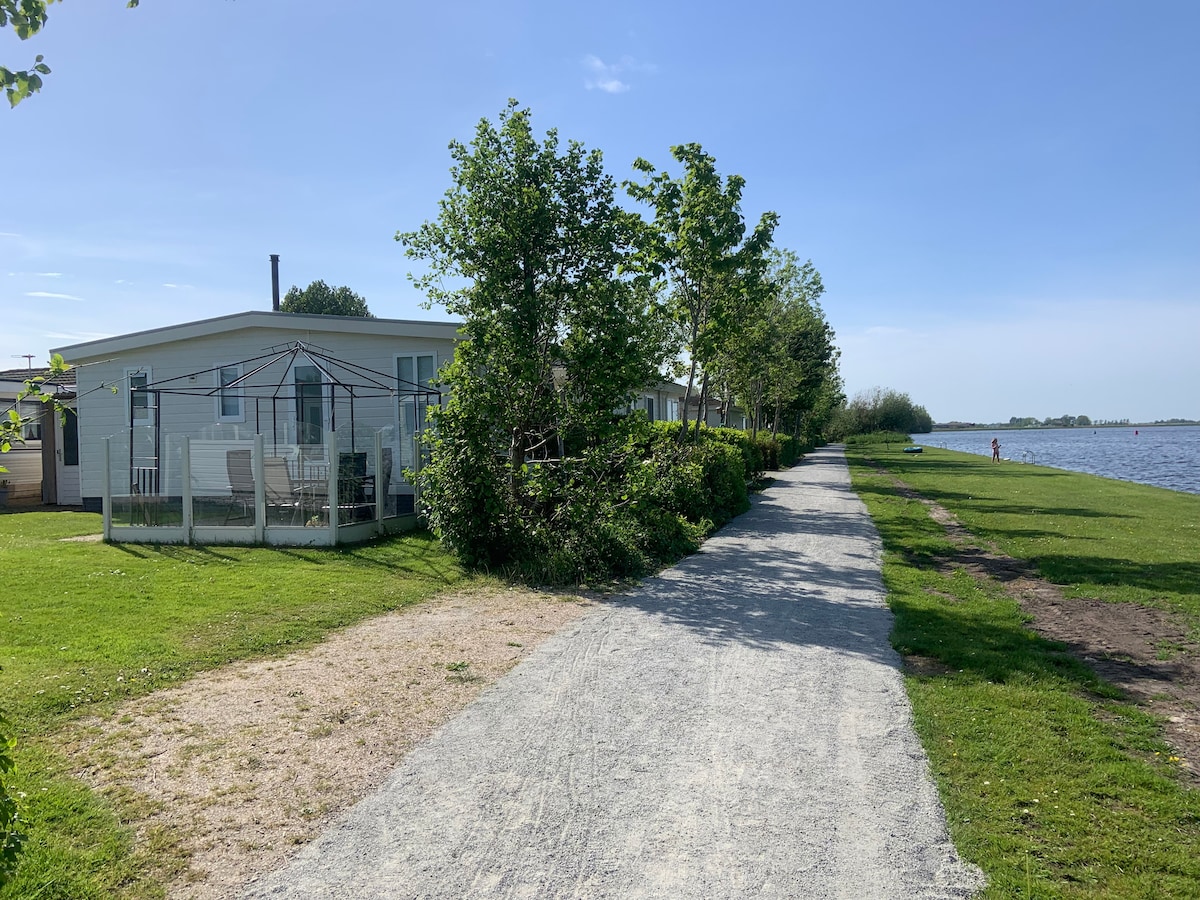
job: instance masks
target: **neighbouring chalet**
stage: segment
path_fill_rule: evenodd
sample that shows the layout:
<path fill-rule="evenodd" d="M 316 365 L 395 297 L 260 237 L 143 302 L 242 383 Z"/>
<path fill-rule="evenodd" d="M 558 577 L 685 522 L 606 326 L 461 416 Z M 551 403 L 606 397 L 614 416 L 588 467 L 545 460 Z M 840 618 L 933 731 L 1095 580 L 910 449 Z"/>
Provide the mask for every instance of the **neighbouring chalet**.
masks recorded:
<path fill-rule="evenodd" d="M 34 399 L 16 400 L 29 378 L 49 379 L 50 369 L 23 369 L 0 371 L 0 414 L 6 415 L 13 408 L 28 422 L 22 429 L 22 441 L 13 444 L 10 451 L 0 456 L 0 462 L 9 472 L 0 474 L 0 481 L 7 482 L 6 502 L 11 505 L 45 504 L 71 506 L 80 505 L 78 422 L 72 409 L 61 417 L 55 415 L 53 406 Z M 52 394 L 63 404 L 70 405 L 74 394 L 73 372 L 54 381 L 43 381 L 41 388 L 44 393 Z"/>

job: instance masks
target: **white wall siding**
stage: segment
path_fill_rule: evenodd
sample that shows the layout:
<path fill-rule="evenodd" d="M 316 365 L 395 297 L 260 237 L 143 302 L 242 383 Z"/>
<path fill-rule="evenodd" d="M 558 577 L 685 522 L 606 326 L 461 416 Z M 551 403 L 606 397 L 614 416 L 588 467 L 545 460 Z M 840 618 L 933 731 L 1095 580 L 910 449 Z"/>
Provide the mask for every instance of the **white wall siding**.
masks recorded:
<path fill-rule="evenodd" d="M 133 367 L 149 367 L 152 383 L 202 392 L 218 387 L 216 367 L 268 356 L 293 341 L 302 341 L 329 357 L 380 373 L 389 387 L 395 388 L 395 356 L 404 353 L 435 353 L 438 366 L 453 355 L 453 340 L 388 334 L 379 335 L 252 327 L 125 350 L 97 361 L 67 359 L 70 363 L 86 362 L 76 369 L 79 393 L 82 494 L 86 498 L 99 498 L 103 491 L 103 440 L 111 439 L 113 494 L 125 493 L 129 485 L 129 395 L 125 372 Z M 179 460 L 182 435 L 203 441 L 248 441 L 256 431 L 272 434 L 272 402 L 244 397 L 244 421 L 219 423 L 218 397 L 164 393 L 160 395 L 161 462 L 160 491 L 177 497 L 182 491 Z M 358 398 L 354 404 L 354 444 L 370 449 L 376 429 L 386 429 L 385 444 L 389 446 L 398 429 L 396 398 L 391 395 Z M 275 423 L 291 429 L 285 436 L 294 443 L 295 403 L 290 372 L 275 407 Z M 334 423 L 342 446 L 350 441 L 349 399 L 338 389 Z M 228 485 L 223 471 L 193 472 L 193 483 Z M 276 379 L 284 376 L 283 363 L 274 363 Z M 242 370 L 248 374 L 255 364 L 247 362 Z"/>

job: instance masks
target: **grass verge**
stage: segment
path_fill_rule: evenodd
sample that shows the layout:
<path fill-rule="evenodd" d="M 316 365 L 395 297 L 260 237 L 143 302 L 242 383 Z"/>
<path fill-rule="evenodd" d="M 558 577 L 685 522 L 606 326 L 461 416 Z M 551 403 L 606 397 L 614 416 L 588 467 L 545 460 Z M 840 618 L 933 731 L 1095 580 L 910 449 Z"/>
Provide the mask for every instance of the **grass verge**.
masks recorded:
<path fill-rule="evenodd" d="M 1066 595 L 1148 603 L 1177 610 L 1195 621 L 1200 614 L 1200 569 L 1195 528 L 1200 519 L 1200 497 L 1031 466 L 1004 465 L 942 450 L 909 456 L 877 446 L 849 451 L 854 486 L 866 502 L 884 540 L 884 579 L 896 620 L 892 641 L 917 673 L 906 678 L 916 723 L 947 811 L 952 836 L 963 857 L 980 866 L 990 878 L 984 897 L 1200 897 L 1200 795 L 1184 786 L 1157 721 L 1126 701 L 1056 644 L 1030 632 L 1026 615 L 995 583 L 944 564 L 954 549 L 923 504 L 901 493 L 891 475 L 950 510 L 975 535 L 1010 555 L 1035 562 L 1042 576 L 1063 586 Z"/>
<path fill-rule="evenodd" d="M 464 575 L 430 535 L 415 534 L 342 549 L 198 547 L 116 545 L 60 539 L 99 531 L 98 515 L 32 512 L 0 515 L 0 563 L 6 576 L 5 602 L 0 610 L 0 705 L 14 722 L 19 740 L 16 782 L 29 839 L 14 881 L 0 891 L 0 898 L 135 898 L 163 896 L 150 870 L 151 860 L 160 871 L 173 845 L 171 835 L 143 835 L 136 845 L 121 821 L 134 798 L 99 797 L 72 776 L 72 762 L 56 751 L 54 735 L 63 724 L 84 714 L 110 715 L 120 701 L 142 695 L 235 660 L 284 654 L 318 641 L 332 629 L 422 600 Z"/>

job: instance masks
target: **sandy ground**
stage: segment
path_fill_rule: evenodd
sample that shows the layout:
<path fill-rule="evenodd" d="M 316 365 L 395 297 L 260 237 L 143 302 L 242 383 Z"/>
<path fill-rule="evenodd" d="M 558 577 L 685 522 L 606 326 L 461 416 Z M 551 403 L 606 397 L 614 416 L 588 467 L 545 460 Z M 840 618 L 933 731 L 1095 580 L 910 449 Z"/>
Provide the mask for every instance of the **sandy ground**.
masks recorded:
<path fill-rule="evenodd" d="M 830 448 L 780 476 L 747 513 L 707 542 L 703 551 L 612 602 L 598 606 L 551 638 L 427 741 L 414 748 L 384 785 L 338 819 L 280 870 L 253 883 L 247 897 L 328 898 L 568 897 L 575 898 L 952 898 L 972 895 L 983 878 L 956 856 L 912 721 L 896 654 L 887 643 L 892 617 L 883 603 L 878 535 L 849 484 L 843 455 Z"/>
<path fill-rule="evenodd" d="M 99 789 L 122 796 L 125 808 L 143 811 L 134 823 L 143 849 L 165 836 L 180 837 L 181 844 L 154 854 L 171 897 L 196 899 L 232 897 L 252 876 L 276 867 L 301 845 L 315 837 L 331 818 L 378 786 L 410 749 L 457 713 L 540 642 L 586 611 L 589 601 L 527 591 L 491 589 L 452 594 L 342 630 L 317 647 L 281 659 L 238 664 L 196 677 L 183 685 L 124 705 L 112 719 L 83 721 L 74 727 L 66 751 L 80 760 L 79 776 Z"/>

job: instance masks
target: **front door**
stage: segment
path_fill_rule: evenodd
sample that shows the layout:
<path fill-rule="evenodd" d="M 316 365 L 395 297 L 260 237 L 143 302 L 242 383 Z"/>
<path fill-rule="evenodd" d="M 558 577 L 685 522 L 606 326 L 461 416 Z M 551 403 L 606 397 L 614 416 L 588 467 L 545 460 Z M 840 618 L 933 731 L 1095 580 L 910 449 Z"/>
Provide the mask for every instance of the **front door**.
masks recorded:
<path fill-rule="evenodd" d="M 78 418 L 75 409 L 66 409 L 64 417 L 54 416 L 56 431 L 56 456 L 57 504 L 67 506 L 77 506 L 82 504 L 80 483 Z"/>

